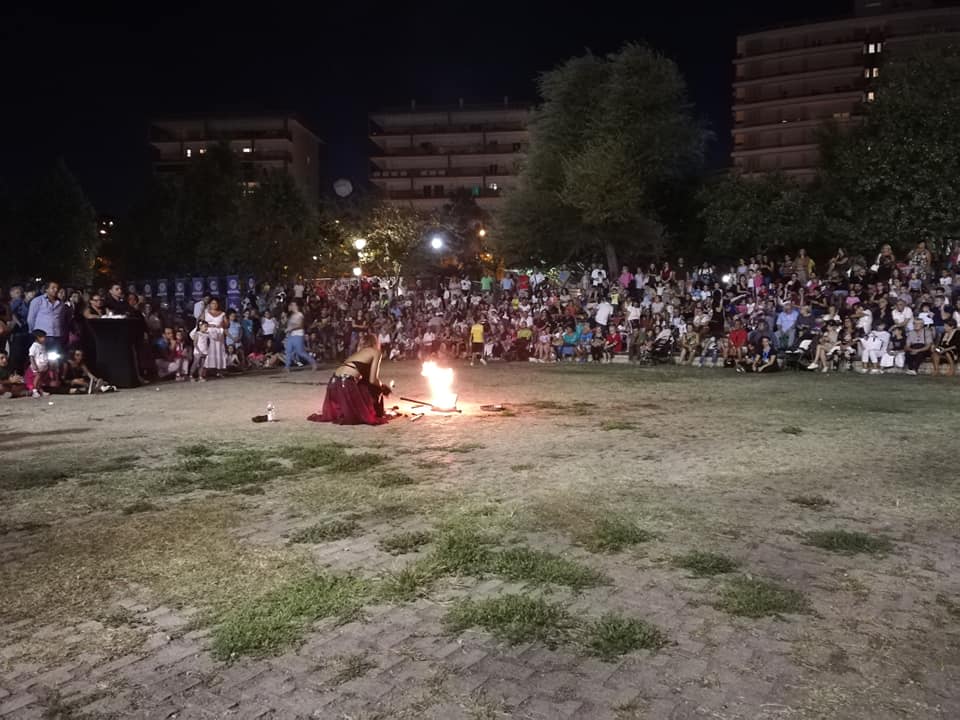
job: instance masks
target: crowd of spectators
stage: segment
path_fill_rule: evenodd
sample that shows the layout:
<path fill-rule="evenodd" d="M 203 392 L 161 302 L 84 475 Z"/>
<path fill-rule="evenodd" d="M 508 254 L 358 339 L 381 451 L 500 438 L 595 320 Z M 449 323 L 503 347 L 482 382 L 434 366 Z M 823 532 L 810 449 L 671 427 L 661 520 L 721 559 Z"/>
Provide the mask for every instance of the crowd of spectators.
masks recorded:
<path fill-rule="evenodd" d="M 294 281 L 283 287 L 263 284 L 227 309 L 216 296 L 182 302 L 125 293 L 119 284 L 86 291 L 49 282 L 40 288 L 11 287 L 8 300 L 0 303 L 0 392 L 6 396 L 108 391 L 113 388 L 97 377 L 95 351 L 88 320 L 118 314 L 142 320 L 142 335 L 132 347 L 142 381 L 164 380 L 205 382 L 208 378 L 257 368 L 307 366 L 338 362 L 355 350 L 360 337 L 375 332 L 388 360 L 564 362 L 611 362 L 620 357 L 639 363 L 664 362 L 731 367 L 740 372 L 774 372 L 787 367 L 823 372 L 859 369 L 873 374 L 894 371 L 915 375 L 929 360 L 933 373 L 953 375 L 959 353 L 960 242 L 944 257 L 936 260 L 922 242 L 901 258 L 885 244 L 873 262 L 837 251 L 831 259 L 817 263 L 802 249 L 775 262 L 761 254 L 725 268 L 706 263 L 690 267 L 683 259 L 621 270 L 614 278 L 598 265 L 576 271 L 561 266 L 550 271 L 487 273 L 478 278 L 458 276 L 404 283 L 372 278 Z"/>

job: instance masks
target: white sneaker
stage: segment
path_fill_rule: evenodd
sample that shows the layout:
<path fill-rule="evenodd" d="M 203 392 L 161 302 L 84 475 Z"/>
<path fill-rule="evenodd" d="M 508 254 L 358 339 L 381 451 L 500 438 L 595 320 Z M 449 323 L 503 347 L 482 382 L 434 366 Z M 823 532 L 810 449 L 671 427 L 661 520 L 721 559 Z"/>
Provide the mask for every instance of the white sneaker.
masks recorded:
<path fill-rule="evenodd" d="M 914 376 L 918 375 L 917 371 L 910 369 L 905 370 L 905 374 L 909 375 Z"/>
<path fill-rule="evenodd" d="M 867 374 L 868 372 L 869 371 L 865 368 L 861 367 L 858 371 L 858 373 L 863 374 Z"/>
<path fill-rule="evenodd" d="M 474 367 L 474 362 L 472 359 L 470 362 L 470 367 Z"/>
<path fill-rule="evenodd" d="M 882 374 L 880 370 L 878 369 L 871 369 L 869 372 L 869 374 L 873 375 L 877 375 Z"/>
<path fill-rule="evenodd" d="M 39 390 L 35 389 L 32 392 L 32 397 L 35 398 L 40 398 L 42 397 Z"/>
<path fill-rule="evenodd" d="M 827 373 L 829 370 L 827 366 L 824 366 L 821 371 L 823 373 Z"/>
<path fill-rule="evenodd" d="M 808 370 L 816 370 L 818 367 L 818 363 L 814 362 L 810 364 L 807 367 Z"/>
<path fill-rule="evenodd" d="M 483 358 L 481 358 L 480 361 L 481 364 L 485 366 L 487 365 L 487 361 Z"/>

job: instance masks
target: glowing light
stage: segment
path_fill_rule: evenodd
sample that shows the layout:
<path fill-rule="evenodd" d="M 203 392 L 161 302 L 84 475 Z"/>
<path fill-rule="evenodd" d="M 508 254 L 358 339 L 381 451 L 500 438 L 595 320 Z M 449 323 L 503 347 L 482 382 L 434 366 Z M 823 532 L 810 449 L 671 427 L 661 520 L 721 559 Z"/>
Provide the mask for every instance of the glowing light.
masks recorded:
<path fill-rule="evenodd" d="M 102 235 L 107 235 L 107 230 L 102 228 L 99 230 L 99 234 Z"/>
<path fill-rule="evenodd" d="M 729 284 L 732 280 L 732 275 L 728 274 L 724 274 L 721 279 L 724 284 Z"/>
<path fill-rule="evenodd" d="M 243 153 L 252 153 L 252 148 L 250 147 L 244 147 L 242 150 Z"/>
<path fill-rule="evenodd" d="M 452 391 L 452 384 L 454 375 L 452 368 L 440 368 L 433 360 L 423 363 L 421 375 L 427 379 L 431 395 L 429 402 L 438 410 L 450 410 L 455 409 L 458 395 Z"/>
<path fill-rule="evenodd" d="M 431 240 L 431 246 L 434 250 L 438 250 L 442 248 L 444 244 L 443 238 L 439 236 L 434 236 Z"/>
<path fill-rule="evenodd" d="M 312 257 L 313 261 L 317 261 L 318 260 L 318 256 L 317 255 L 313 255 Z"/>
<path fill-rule="evenodd" d="M 479 237 L 483 238 L 484 237 L 487 235 L 486 230 L 483 228 L 481 228 L 478 232 Z"/>
<path fill-rule="evenodd" d="M 358 266 L 353 268 L 352 272 L 355 277 L 360 277 L 362 274 L 362 268 Z"/>
<path fill-rule="evenodd" d="M 60 359 L 60 353 L 56 351 L 53 351 L 48 353 L 48 359 L 51 361 L 56 361 Z"/>
<path fill-rule="evenodd" d="M 364 237 L 355 239 L 353 244 L 355 249 L 359 251 L 364 250 L 367 245 L 367 241 Z"/>

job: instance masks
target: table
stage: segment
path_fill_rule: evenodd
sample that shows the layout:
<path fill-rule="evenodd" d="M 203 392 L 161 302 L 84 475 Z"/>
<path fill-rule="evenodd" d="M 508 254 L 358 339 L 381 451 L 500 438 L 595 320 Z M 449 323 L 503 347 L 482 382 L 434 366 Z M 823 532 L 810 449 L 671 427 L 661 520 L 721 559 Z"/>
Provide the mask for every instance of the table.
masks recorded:
<path fill-rule="evenodd" d="M 133 388 L 139 386 L 139 375 L 136 360 L 135 349 L 145 328 L 143 321 L 138 318 L 90 318 L 86 320 L 93 335 L 96 351 L 95 373 L 107 382 L 120 388 Z"/>

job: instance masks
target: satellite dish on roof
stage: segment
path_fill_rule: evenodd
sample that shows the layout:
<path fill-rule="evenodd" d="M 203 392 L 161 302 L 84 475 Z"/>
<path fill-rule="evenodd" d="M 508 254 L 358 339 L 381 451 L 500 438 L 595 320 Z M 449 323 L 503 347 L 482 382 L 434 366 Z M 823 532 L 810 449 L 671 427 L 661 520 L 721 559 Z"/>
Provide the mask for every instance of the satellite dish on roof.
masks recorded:
<path fill-rule="evenodd" d="M 348 179 L 340 178 L 334 182 L 333 186 L 335 192 L 339 197 L 344 198 L 348 197 L 353 191 L 352 183 Z"/>

